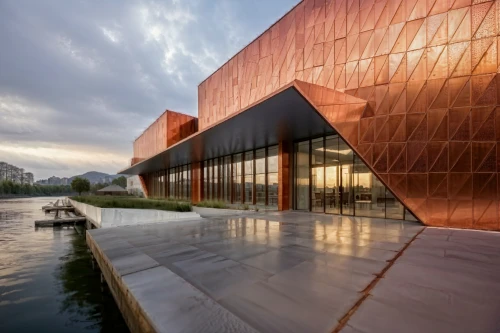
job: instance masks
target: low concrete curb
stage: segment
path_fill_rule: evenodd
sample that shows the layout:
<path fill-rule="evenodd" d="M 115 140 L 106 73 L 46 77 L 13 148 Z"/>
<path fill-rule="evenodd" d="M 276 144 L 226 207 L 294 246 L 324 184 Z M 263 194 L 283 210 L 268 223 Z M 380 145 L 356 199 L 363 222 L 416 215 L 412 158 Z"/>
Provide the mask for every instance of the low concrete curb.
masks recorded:
<path fill-rule="evenodd" d="M 79 202 L 69 199 L 70 202 L 80 214 L 86 216 L 89 221 L 97 228 L 108 228 L 126 226 L 131 226 L 155 223 L 163 223 L 172 221 L 189 220 L 200 218 L 199 214 L 195 212 L 176 212 L 157 210 L 135 209 L 109 208 L 101 208 Z"/>

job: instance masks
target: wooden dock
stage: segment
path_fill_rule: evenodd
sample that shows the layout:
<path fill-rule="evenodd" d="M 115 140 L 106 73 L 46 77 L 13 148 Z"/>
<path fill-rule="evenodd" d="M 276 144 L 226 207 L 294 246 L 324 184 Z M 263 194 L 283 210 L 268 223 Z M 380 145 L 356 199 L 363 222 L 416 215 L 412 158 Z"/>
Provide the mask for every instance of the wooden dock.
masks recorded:
<path fill-rule="evenodd" d="M 60 200 L 58 199 L 54 204 L 50 204 L 42 207 L 42 210 L 47 213 L 49 213 L 53 211 L 74 211 L 74 207 L 64 200 L 63 200 L 60 205 Z"/>
<path fill-rule="evenodd" d="M 55 212 L 52 219 L 38 220 L 34 222 L 35 227 L 48 227 L 69 226 L 73 226 L 86 223 L 86 217 L 78 216 L 74 213 L 75 208 L 68 203 L 64 200 L 57 200 L 54 204 L 50 204 L 42 207 L 42 210 L 47 214 L 53 212 Z M 61 218 L 60 214 L 64 214 L 65 216 Z"/>
<path fill-rule="evenodd" d="M 39 220 L 35 221 L 35 227 L 47 227 L 66 226 L 73 226 L 77 224 L 82 224 L 86 222 L 86 218 L 84 217 L 72 217 L 68 218 L 64 218 L 43 220 Z"/>
<path fill-rule="evenodd" d="M 74 211 L 75 209 L 74 207 L 70 206 L 53 206 L 51 207 L 44 207 L 43 210 L 48 213 L 54 211 Z"/>

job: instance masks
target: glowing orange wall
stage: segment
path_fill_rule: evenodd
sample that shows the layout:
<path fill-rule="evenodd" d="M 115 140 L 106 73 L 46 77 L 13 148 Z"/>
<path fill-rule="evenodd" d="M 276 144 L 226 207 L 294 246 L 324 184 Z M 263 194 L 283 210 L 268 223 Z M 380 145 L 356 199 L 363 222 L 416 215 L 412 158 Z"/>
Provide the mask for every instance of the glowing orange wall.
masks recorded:
<path fill-rule="evenodd" d="M 386 185 L 426 224 L 484 229 L 499 229 L 500 186 L 498 172 L 500 165 L 500 112 L 497 108 L 500 85 L 498 81 L 498 36 L 500 21 L 500 6 L 497 1 L 457 0 L 305 0 L 223 66 L 199 86 L 199 122 L 200 130 L 248 106 L 295 80 L 347 93 L 368 103 L 353 114 L 344 114 L 344 119 L 350 119 L 349 130 L 332 114 L 326 117 Z M 316 103 L 321 112 L 327 111 Z M 322 94 L 321 89 L 311 89 Z"/>
<path fill-rule="evenodd" d="M 134 164 L 157 154 L 172 145 L 191 135 L 197 131 L 197 118 L 187 115 L 167 110 L 136 139 L 133 144 L 134 156 L 131 163 Z"/>

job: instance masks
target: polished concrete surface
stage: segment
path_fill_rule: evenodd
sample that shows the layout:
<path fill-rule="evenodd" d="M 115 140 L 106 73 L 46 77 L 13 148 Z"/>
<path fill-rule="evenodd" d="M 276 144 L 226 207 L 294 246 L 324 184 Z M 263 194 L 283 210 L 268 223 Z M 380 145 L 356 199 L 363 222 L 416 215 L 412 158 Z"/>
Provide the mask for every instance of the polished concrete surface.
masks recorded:
<path fill-rule="evenodd" d="M 499 327 L 490 314 L 498 310 L 500 290 L 493 280 L 500 278 L 498 263 L 500 242 L 466 231 L 454 231 L 428 228 L 416 238 L 391 268 L 391 262 L 424 227 L 413 222 L 292 212 L 269 212 L 235 217 L 216 217 L 173 223 L 91 230 L 89 234 L 159 331 L 180 332 L 328 332 L 341 329 L 345 332 L 408 332 L 413 320 L 419 324 L 412 331 L 443 332 L 442 328 L 453 329 L 453 316 L 464 311 L 470 328 L 475 321 L 473 307 L 478 299 L 488 299 L 484 306 L 478 308 L 479 318 L 490 321 L 474 332 L 495 332 L 488 328 Z M 351 309 L 355 309 L 351 318 L 345 316 Z M 343 317 L 348 319 L 345 325 L 338 323 Z M 377 280 L 377 276 L 388 268 L 383 277 Z M 359 300 L 363 300 L 359 308 L 354 306 Z M 432 330 L 435 320 L 439 329 Z M 438 309 L 433 312 L 433 301 Z M 437 316 L 442 312 L 445 318 Z"/>
<path fill-rule="evenodd" d="M 362 303 L 341 332 L 345 333 L 392 332 L 450 332 L 465 333 L 500 332 L 500 233 L 468 230 L 459 230 L 435 228 L 427 228 L 411 244 L 408 248 L 370 292 L 370 296 Z"/>

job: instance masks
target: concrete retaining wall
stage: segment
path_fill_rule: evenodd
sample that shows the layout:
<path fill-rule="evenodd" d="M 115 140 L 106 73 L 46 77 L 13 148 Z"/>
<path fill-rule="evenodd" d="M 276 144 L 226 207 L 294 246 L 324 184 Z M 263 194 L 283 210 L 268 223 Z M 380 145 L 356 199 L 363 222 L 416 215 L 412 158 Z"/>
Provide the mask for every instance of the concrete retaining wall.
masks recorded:
<path fill-rule="evenodd" d="M 236 216 L 243 215 L 256 214 L 255 210 L 248 210 L 226 209 L 211 208 L 203 207 L 199 207 L 193 206 L 193 211 L 203 217 L 207 217 L 228 216 Z"/>
<path fill-rule="evenodd" d="M 101 208 L 79 202 L 69 199 L 70 202 L 80 214 L 85 215 L 90 222 L 97 228 L 105 228 L 136 225 L 174 221 L 200 218 L 200 215 L 195 212 L 176 212 L 157 210 L 129 209 L 113 208 Z"/>

